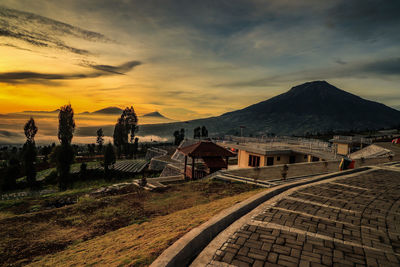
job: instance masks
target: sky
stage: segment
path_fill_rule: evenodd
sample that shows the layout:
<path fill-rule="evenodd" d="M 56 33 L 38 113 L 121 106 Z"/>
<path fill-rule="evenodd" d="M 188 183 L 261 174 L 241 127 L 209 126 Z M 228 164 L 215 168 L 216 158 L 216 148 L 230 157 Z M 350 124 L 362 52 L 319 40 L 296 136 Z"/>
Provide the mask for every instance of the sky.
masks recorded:
<path fill-rule="evenodd" d="M 168 117 L 177 120 L 187 120 L 218 115 L 262 101 L 284 92 L 301 83 L 314 80 L 325 80 L 337 87 L 365 98 L 400 109 L 400 30 L 400 2 L 396 0 L 324 0 L 295 1 L 285 0 L 263 1 L 259 0 L 227 1 L 203 0 L 199 1 L 169 0 L 84 0 L 53 1 L 37 0 L 1 0 L 0 5 L 0 112 L 0 128 L 5 126 L 6 114 L 27 111 L 52 111 L 70 102 L 76 113 L 90 112 L 110 106 L 124 107 L 133 105 L 139 115 L 157 110 Z"/>

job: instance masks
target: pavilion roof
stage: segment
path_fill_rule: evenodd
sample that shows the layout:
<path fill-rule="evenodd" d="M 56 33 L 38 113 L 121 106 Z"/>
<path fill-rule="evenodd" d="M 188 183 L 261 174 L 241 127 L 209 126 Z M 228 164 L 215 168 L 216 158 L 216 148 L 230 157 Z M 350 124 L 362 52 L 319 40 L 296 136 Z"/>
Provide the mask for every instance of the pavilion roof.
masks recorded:
<path fill-rule="evenodd" d="M 205 165 L 209 168 L 225 168 L 227 166 L 226 163 L 222 157 L 205 157 L 203 158 Z"/>
<path fill-rule="evenodd" d="M 235 156 L 235 154 L 224 148 L 210 141 L 201 141 L 196 143 L 182 148 L 178 148 L 180 152 L 181 152 L 187 156 L 194 157 L 231 157 Z"/>

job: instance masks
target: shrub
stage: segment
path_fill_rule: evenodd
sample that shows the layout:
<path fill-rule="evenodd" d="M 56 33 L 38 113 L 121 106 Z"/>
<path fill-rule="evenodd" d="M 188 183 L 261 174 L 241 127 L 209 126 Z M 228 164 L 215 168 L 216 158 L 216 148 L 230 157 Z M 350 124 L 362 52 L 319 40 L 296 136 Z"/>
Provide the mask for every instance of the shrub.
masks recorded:
<path fill-rule="evenodd" d="M 80 169 L 79 175 L 81 180 L 85 179 L 85 177 L 87 173 L 87 165 L 84 161 L 82 164 L 81 162 Z"/>
<path fill-rule="evenodd" d="M 289 168 L 286 164 L 284 165 L 283 166 L 281 172 L 281 173 L 283 180 L 285 180 L 287 176 L 287 173 Z"/>
<path fill-rule="evenodd" d="M 50 184 L 52 185 L 57 184 L 58 180 L 58 178 L 57 171 L 53 171 L 48 175 L 46 176 L 44 180 L 45 184 Z"/>

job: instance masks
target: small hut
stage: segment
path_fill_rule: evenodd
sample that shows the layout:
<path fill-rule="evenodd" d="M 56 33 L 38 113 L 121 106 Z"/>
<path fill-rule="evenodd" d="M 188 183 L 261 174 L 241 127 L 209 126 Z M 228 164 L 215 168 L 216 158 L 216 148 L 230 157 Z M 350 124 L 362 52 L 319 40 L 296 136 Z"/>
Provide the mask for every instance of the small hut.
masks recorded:
<path fill-rule="evenodd" d="M 201 141 L 196 143 L 179 149 L 179 151 L 185 155 L 184 174 L 185 178 L 198 179 L 203 177 L 207 175 L 222 169 L 227 169 L 228 165 L 228 158 L 236 155 L 228 150 L 216 144 L 211 141 Z M 198 160 L 201 159 L 204 164 L 202 164 L 196 168 L 196 160 Z M 188 157 L 192 158 L 192 167 L 188 166 Z"/>

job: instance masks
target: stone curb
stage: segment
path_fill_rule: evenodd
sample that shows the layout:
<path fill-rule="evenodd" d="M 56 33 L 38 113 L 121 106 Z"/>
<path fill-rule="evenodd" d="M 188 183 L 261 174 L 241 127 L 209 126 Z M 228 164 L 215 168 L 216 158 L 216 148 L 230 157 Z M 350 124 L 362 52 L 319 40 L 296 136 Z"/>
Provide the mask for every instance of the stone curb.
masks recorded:
<path fill-rule="evenodd" d="M 193 229 L 178 240 L 165 250 L 150 266 L 153 267 L 157 267 L 188 266 L 207 245 L 222 231 L 234 222 L 264 202 L 275 196 L 280 194 L 294 187 L 303 185 L 335 177 L 338 177 L 371 169 L 368 167 L 363 167 L 361 168 L 328 174 L 304 181 L 297 181 L 287 184 L 280 185 L 266 190 L 223 211 L 198 227 Z"/>

